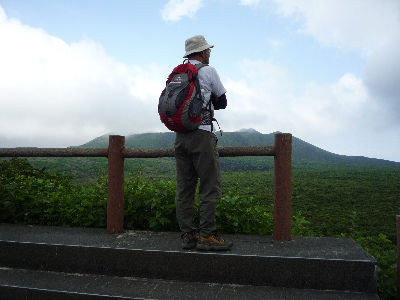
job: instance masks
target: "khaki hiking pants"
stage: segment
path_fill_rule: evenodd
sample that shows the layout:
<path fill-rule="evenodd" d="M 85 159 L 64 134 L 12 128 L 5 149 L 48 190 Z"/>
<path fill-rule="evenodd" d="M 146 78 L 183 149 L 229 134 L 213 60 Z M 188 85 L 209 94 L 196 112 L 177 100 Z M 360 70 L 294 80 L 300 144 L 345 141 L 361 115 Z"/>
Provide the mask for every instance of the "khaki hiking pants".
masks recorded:
<path fill-rule="evenodd" d="M 175 144 L 175 152 L 177 175 L 176 200 L 176 214 L 180 229 L 183 233 L 190 232 L 198 226 L 193 226 L 194 202 L 195 195 L 198 179 L 200 179 L 199 193 L 200 197 L 200 234 L 206 237 L 216 230 L 216 219 L 215 217 L 217 200 L 221 198 L 221 186 L 219 156 L 216 146 L 217 142 L 217 138 L 214 133 L 199 129 L 193 131 L 182 133 L 176 133 Z"/>

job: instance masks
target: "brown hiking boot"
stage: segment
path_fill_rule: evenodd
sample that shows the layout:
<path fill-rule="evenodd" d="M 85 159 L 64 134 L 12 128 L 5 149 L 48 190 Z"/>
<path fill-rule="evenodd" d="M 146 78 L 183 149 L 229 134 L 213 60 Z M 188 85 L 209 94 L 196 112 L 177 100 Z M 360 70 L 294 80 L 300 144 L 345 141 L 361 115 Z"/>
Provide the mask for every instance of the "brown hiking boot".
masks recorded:
<path fill-rule="evenodd" d="M 233 245 L 232 241 L 227 241 L 225 240 L 214 232 L 209 236 L 207 237 L 201 237 L 203 236 L 199 235 L 199 239 L 197 243 L 197 248 L 198 250 L 209 251 L 222 251 L 230 249 Z"/>
<path fill-rule="evenodd" d="M 191 249 L 195 247 L 198 241 L 198 237 L 199 237 L 196 231 L 190 231 L 192 232 L 185 233 L 181 235 L 182 243 L 182 248 L 185 249 Z"/>

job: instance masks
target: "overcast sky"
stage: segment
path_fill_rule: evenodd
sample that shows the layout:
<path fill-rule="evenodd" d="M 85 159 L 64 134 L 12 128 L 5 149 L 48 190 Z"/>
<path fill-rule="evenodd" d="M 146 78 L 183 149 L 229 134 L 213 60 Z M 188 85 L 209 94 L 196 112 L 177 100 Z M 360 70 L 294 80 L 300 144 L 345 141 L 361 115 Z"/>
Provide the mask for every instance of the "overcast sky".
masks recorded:
<path fill-rule="evenodd" d="M 203 34 L 209 43 L 215 45 L 211 54 L 210 64 L 216 68 L 227 90 L 228 108 L 215 113 L 223 131 L 235 131 L 245 128 L 253 128 L 262 133 L 287 132 L 318 147 L 337 154 L 373 157 L 400 162 L 400 0 L 149 0 L 0 0 L 0 147 L 65 147 L 79 145 L 107 133 L 126 135 L 137 133 L 168 131 L 159 120 L 157 109 L 158 99 L 170 70 L 183 61 L 185 39 L 197 34 Z"/>

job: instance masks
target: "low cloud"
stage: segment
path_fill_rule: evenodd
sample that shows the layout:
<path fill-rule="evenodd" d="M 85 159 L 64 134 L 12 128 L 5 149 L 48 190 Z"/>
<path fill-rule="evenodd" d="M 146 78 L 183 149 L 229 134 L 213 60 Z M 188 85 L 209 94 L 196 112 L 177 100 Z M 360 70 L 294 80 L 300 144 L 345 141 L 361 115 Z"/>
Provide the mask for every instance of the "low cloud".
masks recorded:
<path fill-rule="evenodd" d="M 2 108 L 0 112 L 0 133 L 2 144 L 6 146 L 12 142 L 14 146 L 28 146 L 30 141 L 35 141 L 35 146 L 67 146 L 88 140 L 111 131 L 119 134 L 148 131 L 148 124 L 159 122 L 155 109 L 159 93 L 163 87 L 165 76 L 154 74 L 167 74 L 166 70 L 160 71 L 161 67 L 150 64 L 145 67 L 124 65 L 108 55 L 100 45 L 90 40 L 67 44 L 62 40 L 50 35 L 42 29 L 34 28 L 22 24 L 17 20 L 8 18 L 0 6 L 0 36 L 2 36 L 2 46 L 0 48 L 0 101 Z"/>
<path fill-rule="evenodd" d="M 291 132 L 296 135 L 324 136 L 334 134 L 339 134 L 350 129 L 358 128 L 371 129 L 375 123 L 369 119 L 369 111 L 375 111 L 376 107 L 361 79 L 350 73 L 343 75 L 337 82 L 324 85 L 319 85 L 313 82 L 307 83 L 301 91 L 297 89 L 289 71 L 282 66 L 276 65 L 270 61 L 254 61 L 246 60 L 241 63 L 243 70 L 241 80 L 228 79 L 225 84 L 228 91 L 229 107 L 220 117 L 229 128 L 227 131 L 238 127 L 238 123 L 246 124 L 246 127 L 254 127 L 267 133 L 277 130 Z M 245 70 L 257 70 L 257 72 L 245 72 Z"/>
<path fill-rule="evenodd" d="M 369 91 L 385 109 L 385 119 L 398 126 L 400 125 L 400 101 L 399 97 L 400 93 L 400 59 L 399 55 L 400 51 L 400 30 L 397 36 L 390 40 L 385 42 L 370 55 L 364 73 L 364 81 Z"/>

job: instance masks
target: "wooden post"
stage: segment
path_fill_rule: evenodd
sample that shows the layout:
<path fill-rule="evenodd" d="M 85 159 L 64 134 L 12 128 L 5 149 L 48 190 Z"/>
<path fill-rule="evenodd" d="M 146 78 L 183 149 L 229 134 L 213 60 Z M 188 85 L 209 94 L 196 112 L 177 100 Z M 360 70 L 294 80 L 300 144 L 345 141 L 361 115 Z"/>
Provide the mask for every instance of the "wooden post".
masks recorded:
<path fill-rule="evenodd" d="M 400 265 L 399 267 L 400 260 L 400 215 L 398 215 L 396 216 L 397 232 L 397 299 L 400 300 Z"/>
<path fill-rule="evenodd" d="M 124 159 L 122 152 L 125 146 L 125 136 L 110 135 L 109 138 L 108 169 L 108 190 L 107 213 L 107 233 L 119 233 L 123 232 L 124 214 Z"/>
<path fill-rule="evenodd" d="M 275 145 L 274 168 L 274 211 L 273 236 L 275 240 L 283 241 L 287 241 L 291 240 L 292 201 L 291 199 L 292 189 L 292 135 L 285 133 L 275 134 Z"/>

